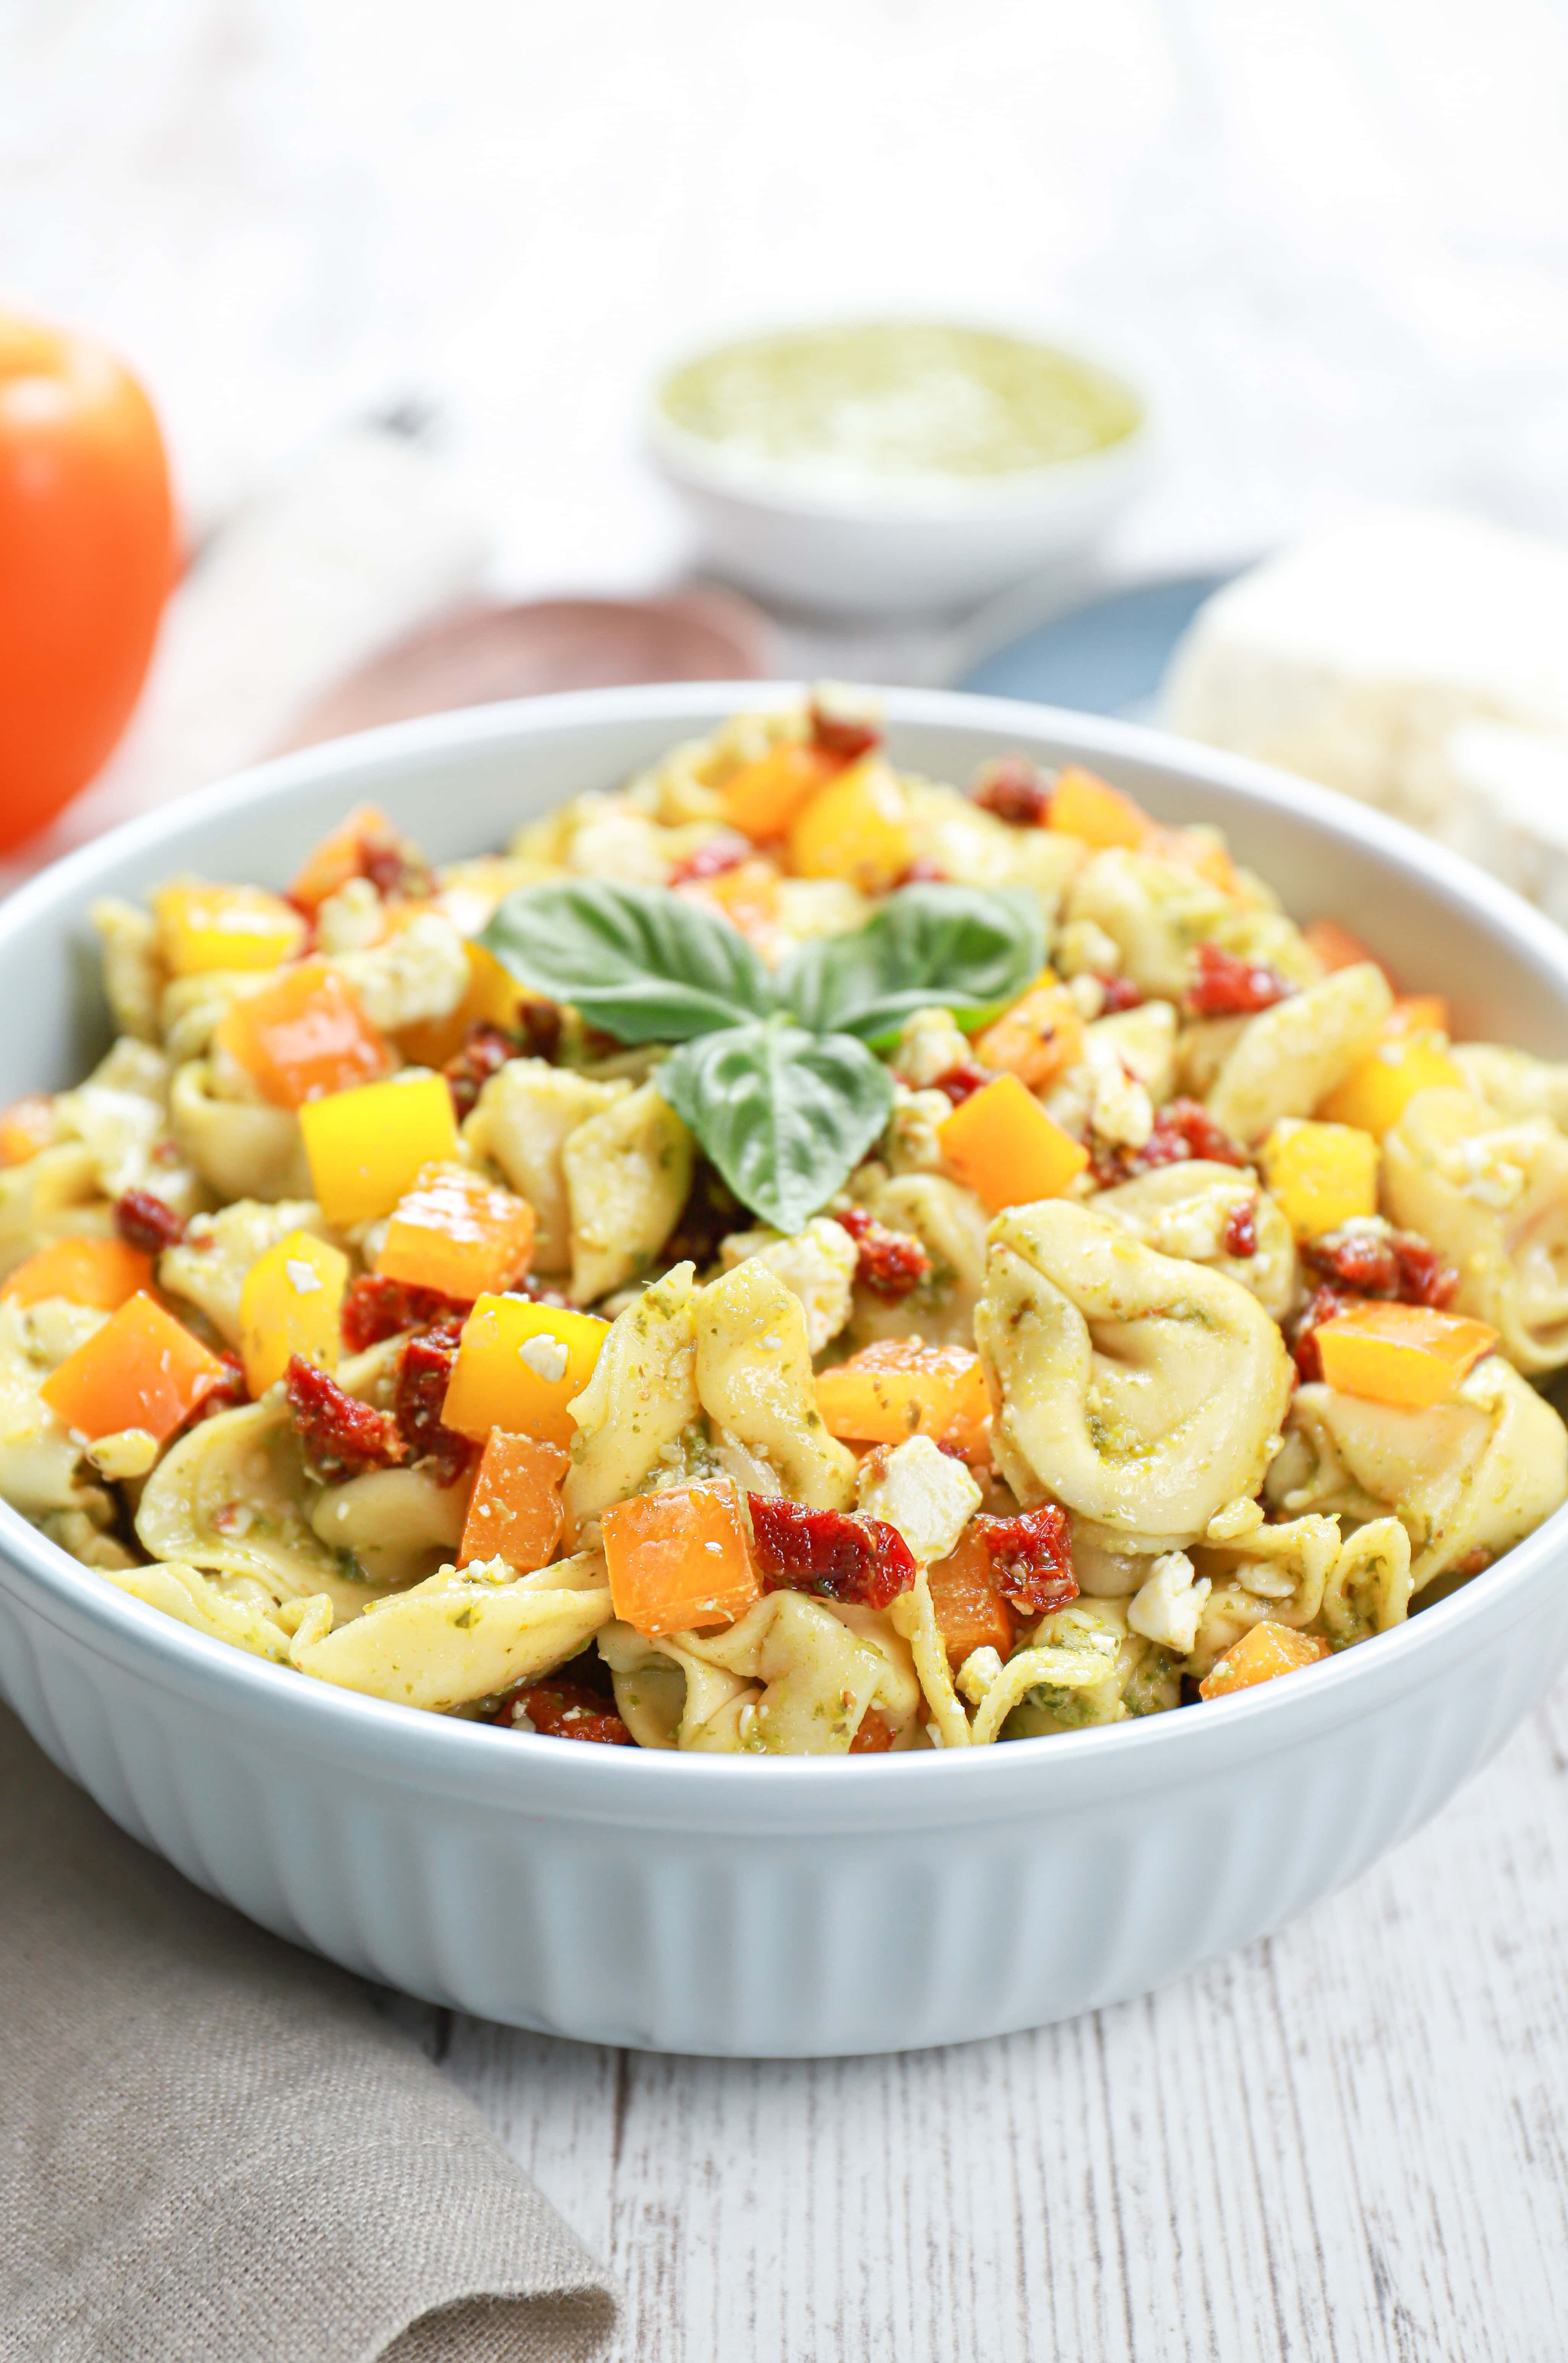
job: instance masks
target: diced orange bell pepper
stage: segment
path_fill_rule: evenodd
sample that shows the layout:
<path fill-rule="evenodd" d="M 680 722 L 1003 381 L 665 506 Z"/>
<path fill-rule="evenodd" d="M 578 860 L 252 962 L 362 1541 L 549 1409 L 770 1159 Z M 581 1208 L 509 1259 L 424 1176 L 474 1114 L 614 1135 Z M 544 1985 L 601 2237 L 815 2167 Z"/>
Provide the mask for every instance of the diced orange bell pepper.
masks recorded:
<path fill-rule="evenodd" d="M 558 1446 L 496 1429 L 491 1433 L 484 1449 L 465 1519 L 458 1559 L 459 1566 L 499 1558 L 522 1573 L 547 1567 L 563 1531 L 563 1514 L 560 1485 L 570 1465 L 569 1454 Z"/>
<path fill-rule="evenodd" d="M 377 1274 L 471 1304 L 483 1293 L 503 1290 L 528 1270 L 537 1226 L 531 1204 L 462 1165 L 427 1168 L 394 1209 L 375 1266 Z"/>
<path fill-rule="evenodd" d="M 784 741 L 732 773 L 720 789 L 722 815 L 727 824 L 761 843 L 786 834 L 799 812 L 845 765 L 842 758 L 809 744 Z"/>
<path fill-rule="evenodd" d="M 1309 923 L 1302 931 L 1306 942 L 1327 973 L 1369 962 L 1377 965 L 1375 955 L 1356 937 L 1333 918 L 1318 918 Z"/>
<path fill-rule="evenodd" d="M 501 1294 L 482 1294 L 463 1328 L 441 1416 L 445 1426 L 472 1439 L 484 1442 L 495 1427 L 563 1447 L 570 1446 L 577 1432 L 566 1408 L 587 1384 L 611 1325 L 595 1316 Z"/>
<path fill-rule="evenodd" d="M 1440 1039 L 1429 1034 L 1389 1031 L 1387 1025 L 1375 1047 L 1324 1100 L 1314 1113 L 1323 1120 L 1358 1127 L 1379 1139 L 1397 1122 L 1409 1102 L 1418 1092 L 1430 1088 L 1465 1089 L 1465 1078 Z"/>
<path fill-rule="evenodd" d="M 289 887 L 289 900 L 313 915 L 326 898 L 339 892 L 351 879 L 366 874 L 367 851 L 383 850 L 393 857 L 407 856 L 417 861 L 415 849 L 375 804 L 364 804 L 355 807 L 309 854 Z"/>
<path fill-rule="evenodd" d="M 989 1645 L 1006 1659 L 1012 1648 L 1018 1620 L 1010 1603 L 996 1591 L 994 1559 L 978 1535 L 970 1527 L 949 1557 L 933 1564 L 928 1573 L 936 1623 L 954 1674 L 973 1650 Z"/>
<path fill-rule="evenodd" d="M 132 1296 L 40 1385 L 40 1396 L 69 1427 L 93 1440 L 130 1429 L 147 1430 L 161 1443 L 181 1426 L 210 1392 L 229 1376 L 226 1365 L 148 1293 Z"/>
<path fill-rule="evenodd" d="M 12 1271 L 0 1288 L 0 1299 L 27 1305 L 59 1297 L 84 1306 L 113 1313 L 137 1293 L 153 1287 L 154 1265 L 150 1255 L 117 1238 L 65 1237 L 38 1250 Z"/>
<path fill-rule="evenodd" d="M 897 1444 L 916 1434 L 926 1434 L 973 1461 L 989 1458 L 988 1427 L 992 1408 L 980 1358 L 967 1348 L 928 1346 L 916 1336 L 883 1340 L 862 1349 L 846 1361 L 821 1373 L 816 1381 L 817 1405 L 830 1435 L 858 1444 Z"/>
<path fill-rule="evenodd" d="M 1084 767 L 1070 763 L 1058 773 L 1052 789 L 1047 820 L 1049 828 L 1075 837 L 1101 849 L 1118 848 L 1132 849 L 1141 847 L 1154 826 L 1151 816 L 1131 798 Z"/>
<path fill-rule="evenodd" d="M 436 1069 L 458 1055 L 473 1025 L 490 1025 L 505 1031 L 517 1026 L 520 1004 L 528 997 L 495 955 L 476 940 L 469 939 L 464 947 L 470 972 L 468 986 L 457 1006 L 447 1016 L 419 1021 L 398 1031 L 399 1047 L 410 1061 Z"/>
<path fill-rule="evenodd" d="M 0 1166 L 13 1166 L 27 1161 L 56 1139 L 59 1125 L 51 1095 L 39 1093 L 25 1095 L 0 1112 Z"/>
<path fill-rule="evenodd" d="M 1328 1641 L 1276 1623 L 1263 1622 L 1253 1626 L 1218 1659 L 1208 1676 L 1199 1685 L 1199 1696 L 1207 1702 L 1318 1663 L 1330 1654 Z"/>
<path fill-rule="evenodd" d="M 343 1226 L 388 1215 L 427 1165 L 454 1160 L 459 1146 L 450 1089 L 441 1075 L 411 1073 L 308 1101 L 298 1110 L 315 1195 L 328 1224 Z"/>
<path fill-rule="evenodd" d="M 616 1617 L 651 1637 L 688 1628 L 708 1628 L 731 1624 L 763 1595 L 751 1556 L 735 1485 L 723 1479 L 638 1495 L 605 1510 L 601 1525 Z"/>
<path fill-rule="evenodd" d="M 1402 1304 L 1370 1301 L 1351 1305 L 1313 1331 L 1326 1382 L 1341 1392 L 1392 1404 L 1421 1409 L 1448 1399 L 1475 1362 L 1497 1346 L 1497 1330 L 1475 1319 Z"/>
<path fill-rule="evenodd" d="M 240 1349 L 249 1392 L 256 1398 L 284 1373 L 294 1355 L 332 1370 L 339 1358 L 341 1306 L 350 1273 L 348 1259 L 339 1250 L 306 1232 L 295 1230 L 263 1252 L 246 1273 L 239 1304 Z"/>
<path fill-rule="evenodd" d="M 251 885 L 190 882 L 167 886 L 152 896 L 160 950 L 169 972 L 177 977 L 215 971 L 256 971 L 275 968 L 297 955 L 305 940 L 306 924 L 300 914 L 281 897 Z"/>
<path fill-rule="evenodd" d="M 391 1062 L 386 1044 L 366 1015 L 350 984 L 322 961 L 306 961 L 284 971 L 273 983 L 233 1003 L 216 1027 L 216 1042 L 243 1068 L 270 1104 L 289 1108 L 384 1077 Z"/>
<path fill-rule="evenodd" d="M 848 765 L 801 810 L 789 831 L 788 849 L 791 868 L 802 877 L 843 879 L 873 895 L 889 893 L 908 869 L 915 855 L 907 798 L 895 771 L 883 755 L 873 752 Z"/>
<path fill-rule="evenodd" d="M 1011 1071 L 1032 1093 L 1045 1088 L 1084 1056 L 1084 1023 L 1068 989 L 1051 981 L 1034 987 L 1010 1006 L 978 1037 L 974 1053 L 977 1063 L 986 1070 Z"/>
<path fill-rule="evenodd" d="M 767 958 L 777 942 L 782 897 L 780 872 L 766 859 L 743 861 L 734 871 L 683 886 L 682 894 L 715 907 Z"/>
<path fill-rule="evenodd" d="M 958 1179 L 974 1190 L 989 1212 L 1061 1194 L 1089 1163 L 1088 1151 L 1049 1115 L 1015 1074 L 1003 1074 L 965 1099 L 940 1126 L 938 1136 L 943 1157 Z"/>
<path fill-rule="evenodd" d="M 1378 1200 L 1379 1149 L 1371 1133 L 1342 1125 L 1288 1118 L 1276 1123 L 1259 1152 L 1265 1185 L 1281 1208 L 1298 1241 L 1312 1238 L 1350 1220 L 1376 1215 Z"/>
<path fill-rule="evenodd" d="M 1384 1024 L 1383 1030 L 1385 1036 L 1405 1035 L 1440 1035 L 1447 1037 L 1451 1032 L 1449 1004 L 1445 996 L 1434 993 L 1398 996 Z"/>

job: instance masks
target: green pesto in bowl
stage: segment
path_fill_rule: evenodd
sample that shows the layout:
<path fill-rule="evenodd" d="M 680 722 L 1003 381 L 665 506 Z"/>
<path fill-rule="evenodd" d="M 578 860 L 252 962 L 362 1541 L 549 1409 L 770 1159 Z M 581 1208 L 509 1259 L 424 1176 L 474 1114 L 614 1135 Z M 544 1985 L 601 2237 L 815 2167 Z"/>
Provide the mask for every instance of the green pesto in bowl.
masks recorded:
<path fill-rule="evenodd" d="M 782 467 L 793 472 L 905 483 L 935 478 L 980 484 L 1087 459 L 1130 437 L 1143 421 L 1142 405 L 1129 388 L 1097 366 L 1043 342 L 1001 330 L 930 322 L 883 320 L 791 328 L 753 336 L 713 349 L 673 370 L 659 388 L 658 406 L 669 423 L 736 460 Z"/>

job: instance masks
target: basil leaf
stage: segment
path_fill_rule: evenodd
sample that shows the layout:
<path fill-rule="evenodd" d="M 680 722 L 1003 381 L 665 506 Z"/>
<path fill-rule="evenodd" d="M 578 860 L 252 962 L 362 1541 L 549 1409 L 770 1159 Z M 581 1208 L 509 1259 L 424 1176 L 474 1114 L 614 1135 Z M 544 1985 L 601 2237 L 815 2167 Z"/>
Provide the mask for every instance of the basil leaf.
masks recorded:
<path fill-rule="evenodd" d="M 1045 927 L 1038 899 L 1027 888 L 984 889 L 932 883 L 906 887 L 892 896 L 864 926 L 851 934 L 817 938 L 805 944 L 778 977 L 778 992 L 802 1023 L 817 1031 L 845 1031 L 874 1043 L 893 1037 L 907 1015 L 923 1007 L 941 1004 L 973 1025 L 1027 989 L 1045 963 Z"/>
<path fill-rule="evenodd" d="M 894 1085 L 888 1070 L 858 1040 L 844 1035 L 812 1036 L 781 1016 L 767 1022 L 710 1034 L 683 1046 L 660 1066 L 654 1078 L 659 1089 L 694 1134 L 731 1190 L 745 1204 L 782 1231 L 795 1232 L 839 1189 L 881 1132 L 892 1107 Z"/>
<path fill-rule="evenodd" d="M 504 898 L 479 939 L 525 988 L 576 1008 L 585 1021 L 628 1044 L 679 1041 L 765 1015 L 777 1004 L 765 966 L 743 936 L 725 919 L 662 888 L 584 880 L 518 887 Z"/>

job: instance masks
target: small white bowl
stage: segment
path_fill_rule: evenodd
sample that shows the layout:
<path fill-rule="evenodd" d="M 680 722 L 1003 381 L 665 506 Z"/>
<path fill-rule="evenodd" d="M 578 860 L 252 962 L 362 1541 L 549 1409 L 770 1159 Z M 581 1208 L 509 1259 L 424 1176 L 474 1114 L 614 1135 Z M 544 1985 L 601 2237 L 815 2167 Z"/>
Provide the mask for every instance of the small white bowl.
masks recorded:
<path fill-rule="evenodd" d="M 230 1650 L 119 1592 L 0 1503 L 0 1689 L 51 1757 L 133 1835 L 263 1925 L 391 1985 L 500 2021 L 610 2044 L 730 2056 L 846 2055 L 965 2040 L 1037 2025 L 1144 1991 L 1281 1925 L 1427 1820 L 1543 1694 L 1568 1654 L 1568 1511 L 1414 1621 L 1285 1681 L 1173 1714 L 984 1749 L 776 1760 L 609 1748 L 502 1733 L 338 1690 Z M 502 841 L 518 822 L 583 788 L 605 788 L 731 713 L 799 694 L 748 682 L 585 692 L 419 720 L 305 751 L 126 826 L 23 887 L 0 910 L 0 1102 L 78 1076 L 104 1033 L 86 913 L 101 893 L 139 896 L 177 871 L 280 883 L 350 804 L 370 798 L 444 860 Z M 894 758 L 926 775 L 960 780 L 1002 750 L 1090 763 L 1168 820 L 1215 822 L 1304 916 L 1333 913 L 1415 981 L 1449 990 L 1464 1030 L 1568 1057 L 1568 938 L 1493 881 L 1377 813 L 1241 760 L 1129 727 L 996 700 L 896 689 L 884 698 Z"/>
<path fill-rule="evenodd" d="M 665 388 L 700 352 L 661 373 L 649 405 L 645 437 L 653 460 L 693 518 L 707 558 L 718 572 L 761 596 L 811 610 L 847 615 L 940 614 L 972 606 L 1033 576 L 1065 568 L 1101 539 L 1150 473 L 1155 441 L 1149 393 L 1075 344 L 1059 349 L 1115 383 L 1138 406 L 1138 423 L 1118 439 L 1085 455 L 982 479 L 933 472 L 904 477 L 842 471 L 735 449 L 678 425 L 662 405 Z"/>

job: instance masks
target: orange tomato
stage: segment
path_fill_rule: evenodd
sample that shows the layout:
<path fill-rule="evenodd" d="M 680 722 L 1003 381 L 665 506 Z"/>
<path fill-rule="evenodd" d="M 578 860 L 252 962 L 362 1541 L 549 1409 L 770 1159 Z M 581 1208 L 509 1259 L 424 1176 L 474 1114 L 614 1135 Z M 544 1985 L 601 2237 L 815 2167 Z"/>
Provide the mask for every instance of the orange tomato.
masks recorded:
<path fill-rule="evenodd" d="M 0 314 L 0 849 L 17 843 L 49 821 L 101 768 L 120 735 L 141 687 L 175 568 L 175 536 L 168 468 L 156 417 L 143 390 L 111 353 L 88 338 Z"/>

